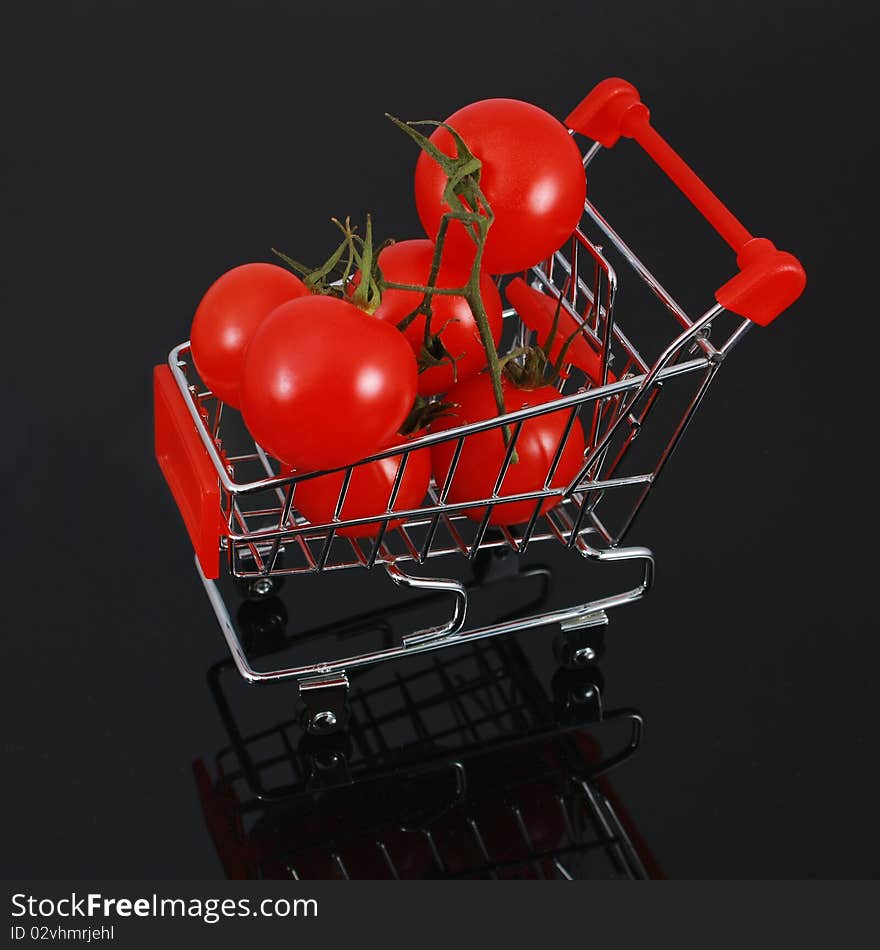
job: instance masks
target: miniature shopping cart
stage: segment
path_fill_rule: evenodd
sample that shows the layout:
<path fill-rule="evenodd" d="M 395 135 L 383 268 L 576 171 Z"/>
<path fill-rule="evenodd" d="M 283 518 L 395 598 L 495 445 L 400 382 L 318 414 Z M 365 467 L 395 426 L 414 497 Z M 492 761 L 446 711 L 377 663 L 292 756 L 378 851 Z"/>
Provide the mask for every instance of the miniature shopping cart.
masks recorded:
<path fill-rule="evenodd" d="M 607 610 L 640 599 L 652 584 L 653 558 L 649 548 L 622 545 L 633 523 L 726 357 L 754 323 L 765 326 L 799 297 L 806 280 L 798 260 L 748 232 L 654 129 L 634 86 L 613 78 L 599 84 L 566 119 L 569 131 L 592 140 L 582 157 L 585 168 L 622 136 L 636 140 L 734 250 L 739 271 L 717 291 L 709 309 L 690 317 L 589 199 L 579 228 L 552 257 L 523 275 L 533 288 L 560 302 L 599 357 L 600 370 L 591 376 L 570 366 L 554 402 L 422 437 L 355 463 L 344 471 L 335 519 L 323 524 L 308 523 L 296 509 L 296 484 L 316 473 L 289 475 L 249 436 L 236 411 L 224 405 L 200 383 L 191 360 L 189 342 L 176 346 L 155 373 L 156 454 L 196 549 L 196 566 L 240 674 L 251 683 L 292 678 L 303 690 L 346 687 L 351 670 L 380 662 L 545 625 L 573 633 L 607 623 Z M 249 660 L 217 578 L 236 578 L 252 597 L 271 595 L 282 579 L 351 569 L 375 569 L 400 586 L 444 592 L 452 603 L 442 623 L 411 631 L 383 649 L 258 671 Z M 468 587 L 459 579 L 421 574 L 449 558 L 478 559 L 507 551 L 523 554 L 537 544 L 559 545 L 594 566 L 592 574 L 625 569 L 605 566 L 623 561 L 638 566 L 640 579 L 611 594 L 485 626 L 468 627 Z M 562 439 L 543 486 L 517 495 L 504 494 L 503 485 L 524 422 L 551 411 L 567 413 L 567 433 L 579 418 L 587 443 L 580 472 L 567 485 L 555 486 L 553 477 L 566 442 Z M 465 440 L 482 431 L 508 426 L 508 446 L 491 496 L 454 504 L 447 498 Z M 358 519 L 340 519 L 352 473 L 357 467 L 391 455 L 402 460 L 385 509 Z M 399 510 L 396 500 L 408 456 L 418 449 L 447 441 L 454 444 L 451 466 L 443 484 L 432 483 L 427 501 L 418 509 Z M 612 259 L 631 269 L 657 314 L 640 307 L 629 311 L 625 327 L 618 313 L 618 274 Z M 531 518 L 517 528 L 489 525 L 493 507 L 510 500 L 535 503 Z M 530 333 L 514 309 L 505 311 L 506 340 L 523 343 Z M 343 527 L 381 523 L 377 536 L 363 540 L 341 535 Z M 475 509 L 486 510 L 480 522 L 466 516 Z"/>
<path fill-rule="evenodd" d="M 207 678 L 230 740 L 210 764 L 196 760 L 194 770 L 206 823 L 228 878 L 333 879 L 658 877 L 662 873 L 608 777 L 637 751 L 642 737 L 642 717 L 634 708 L 605 709 L 602 671 L 594 663 L 553 675 L 550 689 L 515 639 L 472 642 L 445 652 L 422 653 L 399 667 L 373 667 L 350 689 L 351 716 L 346 733 L 315 737 L 289 709 L 253 717 L 253 704 L 245 702 L 231 658 L 212 665 Z M 263 632 L 260 650 L 283 651 L 290 639 L 344 637 L 375 628 L 382 633 L 401 612 L 399 605 L 365 616 L 288 635 L 285 606 L 277 597 L 243 606 L 251 633 Z"/>

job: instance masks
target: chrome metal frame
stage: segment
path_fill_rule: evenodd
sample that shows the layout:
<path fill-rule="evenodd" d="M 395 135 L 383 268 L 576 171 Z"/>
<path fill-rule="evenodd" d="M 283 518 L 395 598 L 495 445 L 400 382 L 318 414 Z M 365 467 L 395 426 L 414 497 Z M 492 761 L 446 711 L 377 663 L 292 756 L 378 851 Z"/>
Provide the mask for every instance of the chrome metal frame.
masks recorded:
<path fill-rule="evenodd" d="M 564 249 L 528 273 L 533 286 L 557 297 L 601 355 L 603 377 L 595 382 L 571 366 L 554 402 L 421 437 L 333 471 L 344 473 L 333 520 L 324 524 L 310 524 L 295 510 L 295 485 L 324 473 L 281 475 L 278 464 L 258 445 L 247 441 L 239 452 L 226 442 L 233 411 L 200 386 L 189 356 L 188 341 L 169 353 L 170 368 L 206 451 L 217 473 L 227 531 L 219 542 L 226 551 L 229 574 L 239 578 L 275 577 L 381 565 L 395 585 L 446 591 L 455 599 L 452 615 L 445 623 L 405 636 L 399 646 L 331 661 L 260 672 L 251 667 L 217 584 L 198 571 L 238 669 L 248 683 L 294 678 L 306 687 L 344 683 L 346 671 L 375 662 L 549 624 L 572 628 L 607 622 L 606 610 L 640 599 L 652 586 L 654 562 L 649 548 L 620 546 L 707 392 L 722 361 L 751 325 L 715 304 L 693 320 L 588 199 L 584 219 Z M 478 629 L 466 630 L 467 592 L 458 580 L 414 576 L 400 566 L 456 553 L 472 560 L 480 550 L 510 548 L 522 555 L 531 544 L 554 540 L 595 562 L 635 561 L 642 565 L 642 582 L 619 594 Z M 587 228 L 609 243 L 673 318 L 674 336 L 653 358 L 635 346 L 639 319 L 657 321 L 656 314 L 638 315 L 625 334 L 614 312 L 619 279 L 601 246 L 586 235 Z M 525 422 L 547 413 L 568 413 L 567 426 L 542 488 L 517 494 L 504 494 L 502 485 Z M 490 497 L 454 503 L 447 499 L 466 439 L 475 434 L 509 425 L 511 438 Z M 355 468 L 388 456 L 401 459 L 386 509 L 354 520 L 340 517 Z M 445 484 L 432 483 L 428 501 L 417 509 L 396 509 L 396 501 L 407 462 L 412 452 L 444 442 L 456 443 Z M 637 437 L 660 426 L 658 409 L 669 387 L 691 382 L 685 409 L 673 417 L 672 433 L 660 442 L 651 464 L 627 471 Z M 566 485 L 553 480 L 572 426 L 579 417 L 587 446 L 581 471 Z M 499 503 L 534 501 L 532 516 L 524 526 L 490 528 L 490 514 Z M 339 536 L 342 528 L 379 523 L 378 535 L 370 541 Z M 530 335 L 511 308 L 504 319 L 515 322 L 518 340 Z M 601 150 L 594 144 L 584 156 L 585 167 Z M 472 509 L 486 509 L 479 523 L 466 516 Z M 721 343 L 720 324 L 733 323 Z M 540 510 L 549 498 L 556 503 L 546 513 Z M 607 512 L 625 498 L 622 512 Z"/>

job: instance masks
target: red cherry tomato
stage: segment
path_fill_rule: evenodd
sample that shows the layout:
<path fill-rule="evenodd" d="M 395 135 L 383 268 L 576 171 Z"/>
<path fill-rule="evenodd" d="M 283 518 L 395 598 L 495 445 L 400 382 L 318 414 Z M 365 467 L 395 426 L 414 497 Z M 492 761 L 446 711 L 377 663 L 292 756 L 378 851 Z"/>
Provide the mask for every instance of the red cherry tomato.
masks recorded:
<path fill-rule="evenodd" d="M 297 276 L 281 267 L 266 263 L 250 263 L 230 269 L 214 282 L 203 297 L 196 311 L 191 330 L 191 352 L 196 368 L 204 382 L 222 402 L 240 408 L 239 384 L 242 371 L 245 351 L 257 327 L 276 307 L 289 300 L 310 294 L 305 285 Z"/>
<path fill-rule="evenodd" d="M 368 517 L 386 512 L 403 455 L 396 455 L 354 467 L 340 514 L 340 520 Z M 295 486 L 294 503 L 301 514 L 314 524 L 330 523 L 333 519 L 340 492 L 344 483 L 344 472 L 340 471 L 302 481 Z M 397 511 L 417 508 L 425 498 L 429 485 L 431 473 L 431 457 L 428 448 L 409 453 L 393 508 Z M 377 536 L 382 522 L 371 522 L 367 524 L 338 529 L 338 536 L 363 538 Z M 402 518 L 389 522 L 389 529 L 400 526 Z M 385 447 L 405 442 L 401 436 Z"/>
<path fill-rule="evenodd" d="M 416 395 L 417 365 L 408 343 L 396 329 L 371 317 L 343 299 L 312 295 L 285 303 L 272 312 L 256 330 L 246 355 L 241 385 L 241 406 L 244 419 L 254 439 L 274 456 L 302 473 L 346 465 L 373 453 L 393 439 L 410 410 Z"/>
<path fill-rule="evenodd" d="M 582 216 L 586 194 L 586 182 L 580 152 L 563 125 L 547 112 L 529 103 L 508 99 L 489 99 L 465 106 L 447 119 L 482 164 L 479 184 L 496 217 L 487 235 L 482 265 L 491 275 L 523 270 L 547 258 L 569 238 Z M 442 215 L 451 209 L 441 200 L 447 179 L 439 164 L 424 151 L 418 159 L 415 176 L 415 194 L 418 213 L 428 235 L 435 240 Z M 443 251 L 466 262 L 473 260 L 474 244 L 460 221 L 451 222 Z M 437 128 L 429 138 L 442 151 L 454 157 L 456 149 L 453 137 L 446 129 Z"/>
<path fill-rule="evenodd" d="M 564 409 L 528 419 L 523 425 L 516 443 L 518 462 L 510 464 L 499 492 L 500 497 L 542 489 L 565 432 L 570 410 Z M 502 429 L 494 428 L 467 437 L 446 499 L 452 503 L 462 503 L 491 496 L 506 453 Z M 496 416 L 497 410 L 490 378 L 485 373 L 457 385 L 447 396 L 447 401 L 458 406 L 431 426 L 432 431 L 443 431 Z M 564 446 L 550 486 L 556 488 L 566 485 L 576 476 L 582 464 L 585 446 L 583 431 L 579 419 L 575 419 Z M 545 404 L 559 398 L 558 392 L 548 385 L 535 390 L 517 389 L 506 377 L 502 380 L 505 409 L 509 412 Z M 493 508 L 489 524 L 508 525 L 528 522 L 537 502 L 529 500 L 498 504 Z M 456 439 L 431 447 L 434 473 L 438 486 L 444 485 L 456 446 Z M 485 513 L 485 507 L 479 506 L 463 511 L 469 517 L 480 522 Z M 558 499 L 548 498 L 541 505 L 542 514 L 552 508 Z"/>
<path fill-rule="evenodd" d="M 425 369 L 419 375 L 418 392 L 426 396 L 447 392 L 454 384 L 474 375 L 486 366 L 487 360 L 478 329 L 468 303 L 460 296 L 435 295 L 432 299 L 431 331 L 439 336 L 447 352 L 457 358 L 454 365 L 448 362 Z M 429 277 L 435 246 L 429 239 L 401 241 L 382 250 L 378 259 L 383 278 L 393 283 L 425 285 Z M 418 292 L 389 289 L 385 291 L 375 317 L 395 326 L 416 308 L 424 297 Z M 488 274 L 483 274 L 480 281 L 480 292 L 496 347 L 500 339 L 503 327 L 501 297 L 494 282 Z M 443 259 L 435 286 L 442 288 L 464 287 L 468 279 L 469 267 Z M 421 315 L 405 329 L 404 334 L 418 359 L 422 349 L 426 318 Z"/>

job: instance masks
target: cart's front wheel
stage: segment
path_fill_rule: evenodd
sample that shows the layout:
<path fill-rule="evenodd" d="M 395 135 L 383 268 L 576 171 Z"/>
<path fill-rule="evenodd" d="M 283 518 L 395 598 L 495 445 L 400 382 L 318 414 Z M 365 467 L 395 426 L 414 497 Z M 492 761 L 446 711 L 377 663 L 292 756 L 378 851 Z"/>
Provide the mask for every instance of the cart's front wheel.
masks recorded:
<path fill-rule="evenodd" d="M 311 736 L 327 736 L 343 731 L 349 723 L 349 709 L 347 699 L 348 691 L 345 686 L 328 686 L 319 688 L 301 689 L 301 695 L 305 708 L 303 714 L 303 727 Z"/>
<path fill-rule="evenodd" d="M 604 677 L 598 666 L 587 666 L 579 669 L 560 669 L 553 675 L 552 686 L 555 712 L 559 722 L 567 724 L 595 722 L 602 718 L 602 695 L 604 688 Z"/>
<path fill-rule="evenodd" d="M 276 596 L 283 584 L 283 578 L 271 576 L 257 576 L 259 577 L 238 578 L 238 586 L 241 594 L 247 601 L 263 601 Z"/>
<path fill-rule="evenodd" d="M 287 642 L 287 632 L 288 615 L 284 603 L 277 598 L 268 597 L 258 601 L 250 599 L 245 600 L 241 605 L 238 612 L 239 637 L 247 655 L 251 657 L 271 655 L 283 649 Z"/>
<path fill-rule="evenodd" d="M 554 640 L 553 647 L 556 660 L 564 669 L 579 669 L 591 665 L 600 659 L 605 650 L 605 625 L 596 627 L 566 631 L 561 632 Z"/>

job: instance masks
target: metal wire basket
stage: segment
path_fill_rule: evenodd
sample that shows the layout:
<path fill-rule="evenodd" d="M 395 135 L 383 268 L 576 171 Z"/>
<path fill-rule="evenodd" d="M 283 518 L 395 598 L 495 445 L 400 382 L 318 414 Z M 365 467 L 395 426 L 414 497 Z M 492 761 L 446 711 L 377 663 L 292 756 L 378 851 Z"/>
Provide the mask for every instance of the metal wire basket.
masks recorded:
<path fill-rule="evenodd" d="M 230 745 L 216 754 L 212 774 L 201 759 L 193 765 L 206 822 L 229 878 L 498 878 L 655 877 L 662 873 L 609 780 L 608 773 L 636 753 L 642 736 L 642 717 L 633 709 L 605 710 L 602 699 L 604 681 L 596 665 L 557 675 L 549 692 L 519 645 L 513 640 L 483 642 L 415 658 L 390 674 L 385 666 L 351 687 L 351 715 L 346 733 L 314 738 L 299 717 L 287 716 L 269 726 L 244 727 L 225 683 L 232 660 L 221 661 L 208 671 L 212 692 L 230 737 Z M 265 629 L 284 624 L 280 602 L 271 600 L 255 605 Z M 384 623 L 379 616 L 357 622 L 362 629 Z M 330 627 L 305 635 L 333 635 Z M 343 636 L 351 632 L 344 625 L 335 628 Z"/>
<path fill-rule="evenodd" d="M 281 474 L 280 465 L 250 438 L 236 411 L 218 401 L 198 380 L 186 342 L 176 346 L 155 373 L 157 456 L 186 523 L 196 551 L 196 565 L 240 674 L 250 682 L 295 678 L 302 689 L 345 686 L 347 672 L 360 666 L 533 627 L 555 625 L 569 631 L 607 622 L 607 610 L 640 599 L 652 584 L 654 561 L 649 548 L 622 544 L 726 357 L 754 323 L 767 324 L 799 296 L 806 280 L 797 260 L 762 238 L 753 238 L 655 131 L 634 88 L 621 80 L 605 80 L 566 119 L 570 132 L 593 139 L 582 159 L 590 167 L 603 147 L 613 147 L 621 135 L 636 139 L 737 253 L 738 273 L 717 291 L 711 305 L 695 318 L 684 310 L 589 199 L 581 224 L 563 248 L 524 275 L 532 286 L 560 302 L 599 357 L 600 369 L 590 375 L 570 365 L 554 402 L 425 436 L 345 467 L 334 519 L 322 524 L 309 524 L 296 509 L 296 485 L 321 473 Z M 454 600 L 448 620 L 413 632 L 383 650 L 263 671 L 250 665 L 216 579 L 223 572 L 243 581 L 255 596 L 271 595 L 281 577 L 379 566 L 396 585 L 445 592 Z M 640 567 L 640 582 L 613 594 L 479 628 L 466 628 L 468 591 L 459 579 L 418 575 L 418 566 L 452 555 L 473 560 L 488 551 L 524 552 L 541 543 L 559 544 L 589 562 L 632 562 Z M 515 495 L 504 493 L 504 482 L 518 438 L 526 421 L 549 412 L 566 413 L 567 427 L 543 485 Z M 465 441 L 484 431 L 509 426 L 510 442 L 490 496 L 454 503 L 447 497 Z M 354 470 L 384 456 L 402 460 L 385 509 L 355 520 L 340 517 Z M 443 442 L 455 444 L 452 464 L 442 485 L 433 480 L 426 501 L 416 509 L 399 510 L 395 502 L 408 458 L 416 450 Z M 648 291 L 659 314 L 632 313 L 625 328 L 617 312 L 618 272 L 611 259 L 622 262 Z M 554 485 L 554 473 L 576 418 L 585 432 L 586 448 L 579 473 L 566 485 Z M 533 503 L 532 515 L 520 526 L 489 527 L 492 510 L 510 501 Z M 506 339 L 525 341 L 530 333 L 514 309 L 505 310 Z M 373 523 L 381 525 L 376 537 L 365 540 L 343 536 L 343 529 Z M 478 522 L 464 512 L 485 509 Z"/>

